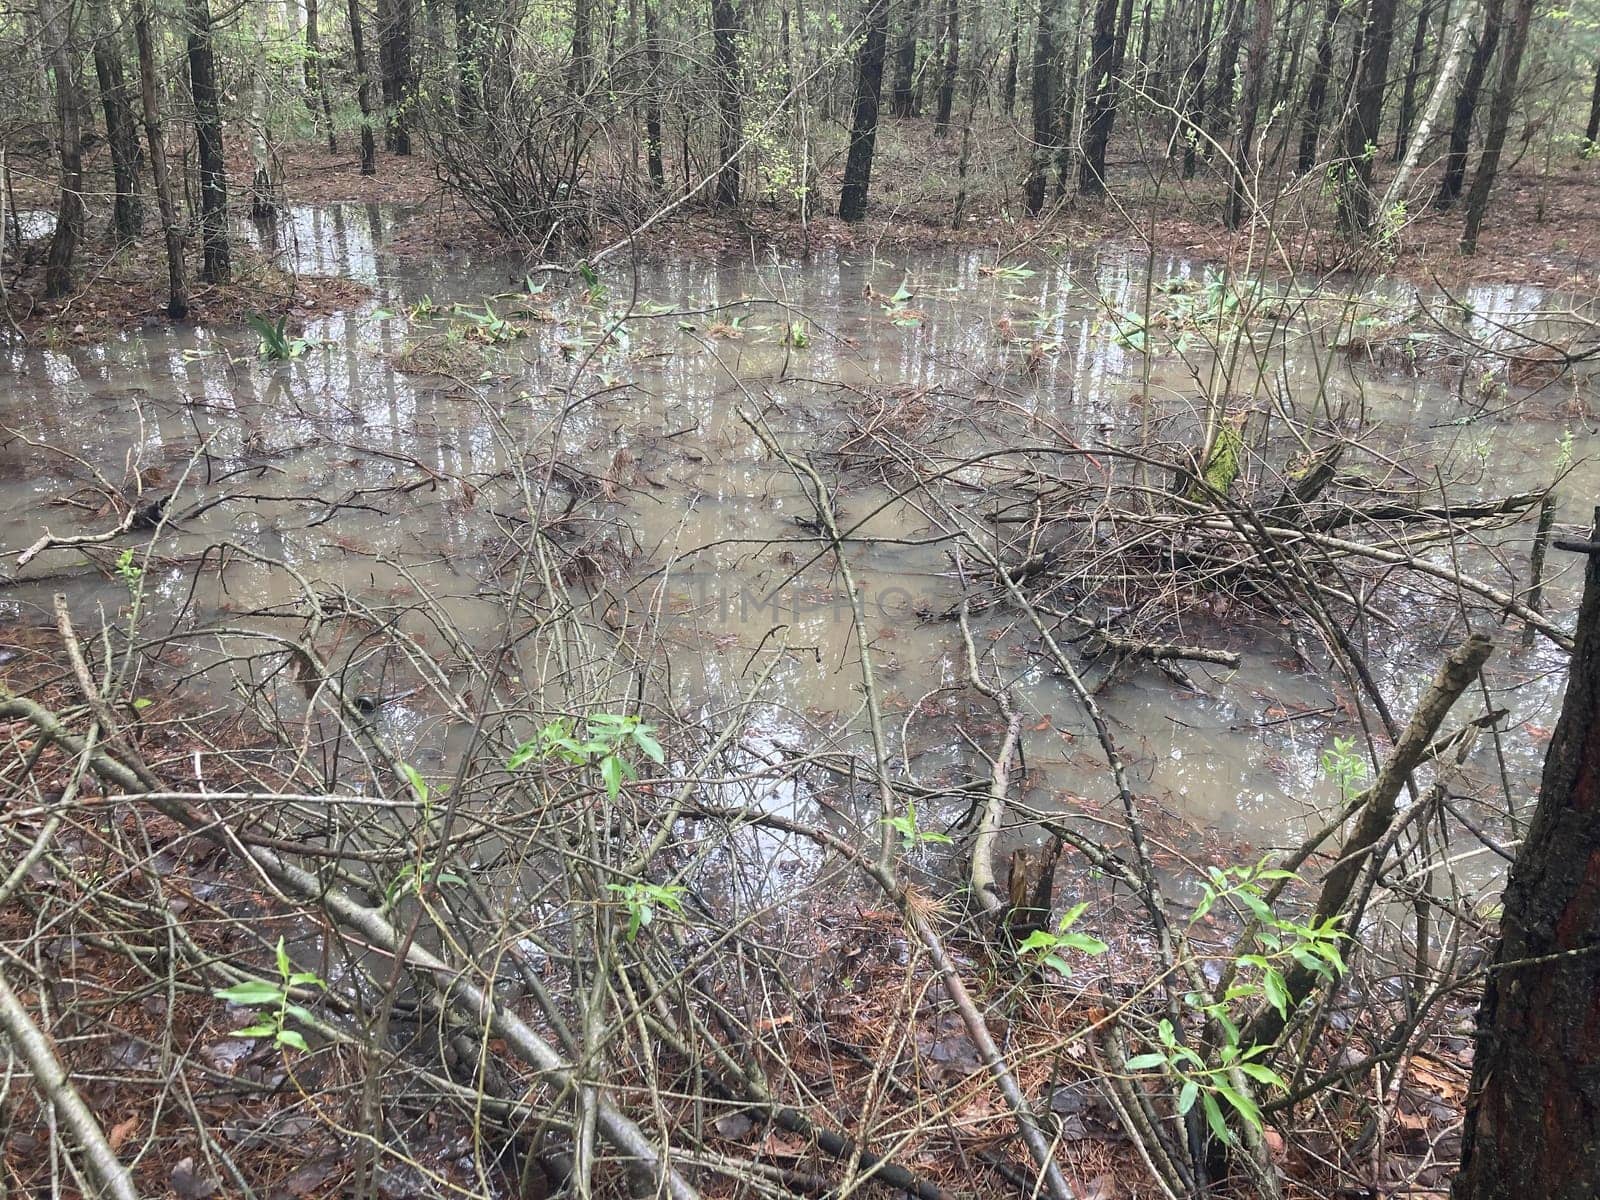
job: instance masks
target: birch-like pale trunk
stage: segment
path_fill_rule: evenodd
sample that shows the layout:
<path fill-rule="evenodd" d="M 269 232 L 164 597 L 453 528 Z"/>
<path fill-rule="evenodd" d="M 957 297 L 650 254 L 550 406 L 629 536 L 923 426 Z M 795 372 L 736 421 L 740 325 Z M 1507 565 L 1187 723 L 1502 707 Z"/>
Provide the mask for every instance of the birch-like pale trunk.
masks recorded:
<path fill-rule="evenodd" d="M 1431 138 L 1446 97 L 1451 92 L 1461 61 L 1467 35 L 1477 15 L 1477 4 L 1463 4 L 1449 36 L 1449 42 L 1427 104 L 1420 121 L 1409 138 L 1406 154 L 1384 194 L 1378 222 L 1374 227 L 1381 234 L 1387 228 L 1388 216 L 1405 194 L 1405 188 Z"/>

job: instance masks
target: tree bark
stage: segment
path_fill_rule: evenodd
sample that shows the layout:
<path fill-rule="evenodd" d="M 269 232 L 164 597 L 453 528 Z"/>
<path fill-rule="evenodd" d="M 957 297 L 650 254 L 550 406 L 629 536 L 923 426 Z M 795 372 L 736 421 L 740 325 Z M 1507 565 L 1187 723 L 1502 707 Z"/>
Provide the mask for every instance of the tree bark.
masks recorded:
<path fill-rule="evenodd" d="M 865 33 L 858 55 L 857 83 L 849 148 L 838 213 L 843 221 L 856 221 L 865 216 L 878 125 L 881 88 L 886 45 L 889 0 L 864 0 L 863 20 Z"/>
<path fill-rule="evenodd" d="M 376 174 L 376 151 L 372 124 L 373 108 L 370 73 L 363 35 L 363 28 L 359 0 L 348 0 L 347 8 L 356 78 L 356 94 L 361 117 L 360 140 L 360 174 L 370 176 Z"/>
<path fill-rule="evenodd" d="M 1474 254 L 1490 196 L 1496 179 L 1512 113 L 1516 103 L 1521 63 L 1527 46 L 1533 15 L 1533 0 L 1516 0 L 1495 94 L 1491 106 L 1485 140 L 1467 200 L 1467 215 L 1460 245 L 1463 255 Z"/>
<path fill-rule="evenodd" d="M 331 113 L 331 100 L 325 74 L 322 69 L 319 23 L 319 0 L 305 0 L 306 19 L 304 32 L 305 52 L 303 75 L 306 103 L 314 122 L 325 133 L 329 154 L 336 153 L 337 145 Z"/>
<path fill-rule="evenodd" d="M 56 222 L 47 253 L 45 280 L 45 296 L 55 298 L 68 294 L 72 287 L 72 268 L 78 243 L 82 240 L 85 215 L 83 199 L 82 120 L 80 91 L 77 85 L 71 9 L 57 0 L 39 0 L 38 15 L 54 86 L 60 181 Z"/>
<path fill-rule="evenodd" d="M 169 280 L 168 315 L 176 320 L 184 318 L 189 310 L 183 239 L 169 176 L 157 83 L 154 51 L 147 0 L 132 0 L 135 38 L 139 65 L 141 105 L 159 214 L 165 243 Z"/>
<path fill-rule="evenodd" d="M 891 95 L 891 113 L 897 119 L 907 119 L 915 116 L 915 81 L 918 43 L 917 38 L 920 12 L 918 0 L 904 0 L 901 6 L 900 25 L 896 47 Z"/>
<path fill-rule="evenodd" d="M 960 47 L 960 19 L 959 0 L 946 0 L 945 18 L 946 22 L 945 55 L 937 97 L 934 130 L 935 137 L 943 137 L 947 135 L 950 123 L 959 65 Z"/>
<path fill-rule="evenodd" d="M 267 123 L 265 103 L 264 61 L 254 59 L 246 66 L 252 169 L 250 189 L 252 217 L 260 220 L 274 217 L 279 206 L 273 175 L 270 132 Z M 267 5 L 258 1 L 254 9 L 255 36 L 259 45 L 266 46 L 268 37 Z"/>
<path fill-rule="evenodd" d="M 1501 932 L 1478 1013 L 1476 1047 L 1463 1136 L 1462 1167 L 1453 1189 L 1454 1200 L 1591 1200 L 1600 1194 L 1600 770 L 1600 554 L 1590 552 L 1565 698 L 1547 753 L 1538 801 L 1504 893 Z M 1599 509 L 1594 537 L 1600 539 Z"/>
<path fill-rule="evenodd" d="M 1352 103 L 1344 124 L 1342 142 L 1343 152 L 1337 200 L 1340 225 L 1349 232 L 1363 235 L 1372 228 L 1374 218 L 1371 178 L 1381 127 L 1382 108 L 1392 43 L 1396 0 L 1368 0 Z"/>
<path fill-rule="evenodd" d="M 1425 0 L 1418 14 L 1406 72 L 1403 85 L 1397 122 L 1393 161 L 1399 162 L 1404 158 L 1415 113 L 1415 101 L 1432 9 L 1432 0 Z"/>
<path fill-rule="evenodd" d="M 382 0 L 380 7 L 380 71 L 385 118 L 385 147 L 397 156 L 411 155 L 411 123 L 414 113 L 412 50 L 414 15 L 412 0 Z"/>
<path fill-rule="evenodd" d="M 1273 0 L 1255 0 L 1253 30 L 1249 46 L 1232 155 L 1232 184 L 1225 212 L 1225 224 L 1232 230 L 1241 224 L 1249 202 L 1250 181 L 1255 171 L 1254 144 L 1258 112 L 1266 73 L 1266 62 L 1269 51 L 1273 24 Z"/>
<path fill-rule="evenodd" d="M 1499 40 L 1506 0 L 1486 0 L 1482 32 L 1475 42 L 1473 52 L 1456 98 L 1448 149 L 1446 153 L 1444 172 L 1434 206 L 1442 211 L 1450 209 L 1459 201 L 1464 187 L 1473 123 L 1483 84 Z"/>
<path fill-rule="evenodd" d="M 1210 134 L 1204 150 L 1205 156 L 1210 159 L 1214 146 L 1225 138 L 1232 110 L 1235 85 L 1237 81 L 1237 59 L 1243 37 L 1245 0 L 1231 0 L 1227 7 L 1222 36 L 1218 51 L 1216 78 L 1210 90 L 1211 108 L 1207 118 L 1207 129 Z"/>
<path fill-rule="evenodd" d="M 200 278 L 209 283 L 226 282 L 232 271 L 227 223 L 227 185 L 219 88 L 217 83 L 208 0 L 184 0 L 188 24 L 187 49 L 191 96 L 194 108 L 199 163 L 203 257 Z"/>
<path fill-rule="evenodd" d="M 647 67 L 649 74 L 649 84 L 646 90 L 645 113 L 647 168 L 652 187 L 657 193 L 664 190 L 662 110 L 660 97 L 663 84 L 661 69 L 661 56 L 657 9 L 658 0 L 644 0 L 644 17 Z"/>
<path fill-rule="evenodd" d="M 108 146 L 112 163 L 114 192 L 112 234 L 119 241 L 137 238 L 143 230 L 143 208 L 140 183 L 141 152 L 122 56 L 122 42 L 113 28 L 102 0 L 95 0 L 91 7 L 94 41 L 93 55 L 99 94 L 108 134 Z"/>
<path fill-rule="evenodd" d="M 1589 114 L 1586 127 L 1585 140 L 1586 147 L 1593 147 L 1600 143 L 1600 58 L 1596 58 L 1595 79 L 1591 97 Z"/>
<path fill-rule="evenodd" d="M 1322 119 L 1333 62 L 1333 38 L 1335 26 L 1342 7 L 1342 0 L 1326 0 L 1320 25 L 1317 47 L 1307 91 L 1297 158 L 1297 172 L 1303 175 L 1310 171 L 1317 161 L 1317 147 L 1320 136 Z"/>
<path fill-rule="evenodd" d="M 1019 68 L 1021 28 L 1021 0 L 1014 0 L 1011 11 L 1010 36 L 1003 96 L 1004 111 L 1008 118 L 1015 110 Z M 1597 74 L 1597 86 L 1596 90 L 1597 104 L 1596 112 L 1600 112 L 1600 74 Z"/>
<path fill-rule="evenodd" d="M 1185 69 L 1184 87 L 1186 103 L 1183 109 L 1186 117 L 1178 124 L 1184 143 L 1184 155 L 1182 177 L 1187 180 L 1194 176 L 1197 168 L 1197 153 L 1206 101 L 1205 80 L 1212 38 L 1213 16 L 1216 5 L 1209 0 L 1204 0 L 1196 6 L 1195 32 L 1192 50 Z"/>
<path fill-rule="evenodd" d="M 741 173 L 740 152 L 743 140 L 739 42 L 742 30 L 735 0 L 711 0 L 711 12 L 714 58 L 719 116 L 719 162 L 715 195 L 719 206 L 730 207 L 738 204 L 741 190 Z"/>
<path fill-rule="evenodd" d="M 1030 149 L 1030 169 L 1025 188 L 1025 206 L 1029 216 L 1037 216 L 1043 208 L 1047 188 L 1049 167 L 1055 145 L 1055 78 L 1056 60 L 1055 43 L 1058 0 L 1038 0 L 1039 5 L 1032 68 L 1032 145 Z"/>
<path fill-rule="evenodd" d="M 1384 195 L 1383 208 L 1385 212 L 1393 211 L 1396 205 L 1405 202 L 1407 185 L 1429 140 L 1460 63 L 1473 10 L 1469 4 L 1464 3 L 1449 38 L 1448 46 L 1442 53 L 1434 85 L 1415 137 Z"/>
<path fill-rule="evenodd" d="M 569 77 L 569 87 L 575 95 L 582 95 L 588 88 L 592 72 L 592 0 L 575 0 L 574 8 Z"/>
<path fill-rule="evenodd" d="M 1084 128 L 1083 153 L 1079 171 L 1079 193 L 1087 195 L 1104 195 L 1106 188 L 1106 154 L 1115 121 L 1121 71 L 1132 14 L 1132 0 L 1123 0 L 1119 17 L 1117 0 L 1097 0 L 1091 44 L 1091 61 L 1085 93 L 1088 103 Z"/>

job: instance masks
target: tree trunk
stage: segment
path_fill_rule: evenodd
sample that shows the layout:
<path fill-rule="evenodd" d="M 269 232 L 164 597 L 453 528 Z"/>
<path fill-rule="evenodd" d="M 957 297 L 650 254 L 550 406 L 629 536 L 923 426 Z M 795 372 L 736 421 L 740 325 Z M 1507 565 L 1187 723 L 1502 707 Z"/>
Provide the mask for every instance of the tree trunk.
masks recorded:
<path fill-rule="evenodd" d="M 582 95 L 588 88 L 592 72 L 592 0 L 575 0 L 574 7 L 569 76 L 569 87 L 575 95 Z"/>
<path fill-rule="evenodd" d="M 365 49 L 359 0 L 348 0 L 347 7 L 356 80 L 356 94 L 361 117 L 360 140 L 360 174 L 370 176 L 376 174 L 376 151 L 372 123 L 373 109 L 370 73 Z"/>
<path fill-rule="evenodd" d="M 1232 183 L 1225 213 L 1225 221 L 1229 229 L 1239 228 L 1248 204 L 1250 181 L 1255 171 L 1254 144 L 1258 112 L 1266 73 L 1266 62 L 1269 51 L 1273 22 L 1272 0 L 1256 0 L 1252 35 L 1249 45 L 1232 155 Z"/>
<path fill-rule="evenodd" d="M 264 101 L 265 84 L 263 78 L 265 61 L 253 60 L 246 66 L 252 165 L 250 193 L 252 217 L 259 220 L 275 217 L 279 203 L 273 178 L 271 143 Z M 255 37 L 258 45 L 264 46 L 268 43 L 267 5 L 258 1 L 254 8 Z"/>
<path fill-rule="evenodd" d="M 743 140 L 740 56 L 741 24 L 735 0 L 711 0 L 711 11 L 714 57 L 719 115 L 719 162 L 716 185 L 716 199 L 719 206 L 730 207 L 738 204 L 741 190 L 741 166 L 739 158 Z"/>
<path fill-rule="evenodd" d="M 337 146 L 331 113 L 331 101 L 328 85 L 322 68 L 319 26 L 319 0 L 305 0 L 305 54 L 303 70 L 306 103 L 315 124 L 325 132 L 329 154 L 336 153 Z"/>
<path fill-rule="evenodd" d="M 1403 86 L 1397 123 L 1393 160 L 1399 162 L 1404 158 L 1415 113 L 1415 98 L 1432 10 L 1432 0 L 1426 0 L 1419 11 Z"/>
<path fill-rule="evenodd" d="M 1406 201 L 1406 187 L 1431 136 L 1460 63 L 1473 11 L 1470 3 L 1464 3 L 1450 34 L 1447 48 L 1442 51 L 1433 88 L 1415 137 L 1384 195 L 1383 210 L 1390 213 Z"/>
<path fill-rule="evenodd" d="M 1356 65 L 1352 103 L 1344 124 L 1342 141 L 1343 153 L 1337 199 L 1340 225 L 1350 233 L 1365 234 L 1372 228 L 1374 218 L 1371 178 L 1381 127 L 1382 107 L 1392 44 L 1396 0 L 1368 0 L 1359 61 Z"/>
<path fill-rule="evenodd" d="M 217 84 L 208 0 L 184 0 L 188 22 L 187 49 L 191 95 L 194 108 L 200 179 L 203 258 L 200 278 L 207 283 L 226 283 L 231 271 L 229 237 L 227 223 L 227 183 L 219 89 Z"/>
<path fill-rule="evenodd" d="M 1595 77 L 1585 135 L 1585 147 L 1593 147 L 1600 143 L 1600 58 L 1596 60 Z"/>
<path fill-rule="evenodd" d="M 1055 77 L 1056 57 L 1055 44 L 1058 0 L 1038 0 L 1039 6 L 1032 69 L 1032 145 L 1030 149 L 1030 169 L 1025 188 L 1025 206 L 1029 216 L 1037 216 L 1043 208 L 1047 187 L 1049 167 L 1055 146 Z"/>
<path fill-rule="evenodd" d="M 97 0 L 91 7 L 94 41 L 93 55 L 100 98 L 108 134 L 108 146 L 112 163 L 114 193 L 112 231 L 118 242 L 135 238 L 142 232 L 143 212 L 140 182 L 141 152 L 122 56 L 122 41 L 113 28 L 102 0 Z"/>
<path fill-rule="evenodd" d="M 958 0 L 946 0 L 946 22 L 945 55 L 937 97 L 934 136 L 942 137 L 948 134 L 959 67 L 960 17 Z"/>
<path fill-rule="evenodd" d="M 388 151 L 404 157 L 412 152 L 410 126 L 413 115 L 412 44 L 414 13 L 411 0 L 380 0 L 379 64 L 385 119 L 385 143 Z"/>
<path fill-rule="evenodd" d="M 879 115 L 879 108 L 886 43 L 889 0 L 864 0 L 863 22 L 866 30 L 858 53 L 857 78 L 851 133 L 838 214 L 843 221 L 855 221 L 865 217 Z"/>
<path fill-rule="evenodd" d="M 1132 13 L 1132 0 L 1123 0 L 1119 18 L 1117 0 L 1097 0 L 1090 50 L 1091 60 L 1085 90 L 1088 103 L 1084 127 L 1083 152 L 1079 170 L 1079 193 L 1087 195 L 1104 195 L 1106 188 L 1106 154 L 1115 121 L 1120 75 Z"/>
<path fill-rule="evenodd" d="M 78 244 L 82 239 L 84 222 L 81 100 L 76 78 L 71 9 L 55 0 L 39 0 L 38 15 L 54 84 L 60 182 L 56 223 L 48 250 L 45 279 L 46 297 L 62 297 L 71 291 L 73 262 Z"/>
<path fill-rule="evenodd" d="M 660 97 L 663 84 L 657 9 L 658 0 L 644 0 L 644 17 L 647 67 L 649 74 L 649 84 L 646 90 L 645 112 L 647 168 L 652 187 L 657 193 L 664 190 L 662 111 Z"/>
<path fill-rule="evenodd" d="M 1333 41 L 1335 26 L 1342 7 L 1342 0 L 1327 0 L 1321 20 L 1316 53 L 1306 95 L 1297 160 L 1297 172 L 1302 175 L 1310 171 L 1317 161 L 1317 148 L 1332 68 L 1334 51 Z"/>
<path fill-rule="evenodd" d="M 891 111 L 893 116 L 901 120 L 915 116 L 915 94 L 914 83 L 917 61 L 917 37 L 920 12 L 918 0 L 904 0 L 901 6 L 900 25 L 896 47 L 891 95 Z"/>
<path fill-rule="evenodd" d="M 1516 0 L 1508 39 L 1505 47 L 1495 94 L 1491 106 L 1485 140 L 1467 200 L 1467 214 L 1461 242 L 1461 252 L 1469 256 L 1474 253 L 1492 189 L 1496 179 L 1512 113 L 1516 103 L 1521 63 L 1527 46 L 1533 15 L 1533 0 Z"/>
<path fill-rule="evenodd" d="M 1499 41 L 1505 0 L 1486 0 L 1482 33 L 1477 39 L 1455 102 L 1452 125 L 1442 181 L 1434 203 L 1442 211 L 1451 208 L 1459 201 L 1464 185 L 1474 117 L 1484 81 Z"/>
<path fill-rule="evenodd" d="M 167 255 L 169 282 L 168 315 L 176 320 L 187 316 L 189 306 L 185 269 L 183 240 L 168 171 L 162 119 L 157 88 L 154 48 L 146 0 L 133 0 L 133 14 L 140 78 L 141 107 L 150 155 L 152 174 Z"/>
<path fill-rule="evenodd" d="M 1186 93 L 1185 116 L 1178 126 L 1184 142 L 1184 158 L 1182 176 L 1186 180 L 1194 177 L 1197 167 L 1197 152 L 1206 100 L 1205 85 L 1205 71 L 1209 57 L 1215 8 L 1214 0 L 1202 0 L 1196 7 L 1196 31 L 1192 51 L 1186 66 L 1184 88 Z"/>
<path fill-rule="evenodd" d="M 1009 118 L 1015 110 L 1019 68 L 1021 27 L 1021 0 L 1014 0 L 1011 11 L 1010 39 L 1004 85 L 1003 101 L 1005 114 Z M 1597 75 L 1596 100 L 1597 106 L 1596 111 L 1600 113 L 1600 75 Z"/>
<path fill-rule="evenodd" d="M 1206 128 L 1210 135 L 1205 144 L 1204 153 L 1209 161 L 1215 147 L 1223 141 L 1230 123 L 1235 86 L 1237 82 L 1237 61 L 1243 34 L 1245 0 L 1229 0 L 1218 54 L 1216 78 L 1209 91 L 1211 102 Z"/>
<path fill-rule="evenodd" d="M 1590 552 L 1563 708 L 1549 744 L 1538 801 L 1504 893 L 1500 937 L 1478 1012 L 1477 1038 L 1462 1146 L 1462 1167 L 1453 1189 L 1454 1200 L 1590 1200 L 1600 1195 L 1600 957 L 1600 760 L 1600 553 Z M 1600 539 L 1599 509 L 1594 537 Z"/>

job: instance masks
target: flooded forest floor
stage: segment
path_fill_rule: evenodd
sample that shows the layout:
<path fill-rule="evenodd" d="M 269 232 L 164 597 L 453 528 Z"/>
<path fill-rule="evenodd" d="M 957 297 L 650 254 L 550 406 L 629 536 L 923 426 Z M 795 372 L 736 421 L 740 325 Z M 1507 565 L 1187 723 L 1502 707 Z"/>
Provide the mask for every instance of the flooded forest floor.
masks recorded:
<path fill-rule="evenodd" d="M 1553 543 L 1587 533 L 1599 487 L 1594 163 L 1507 185 L 1544 220 L 1490 231 L 1479 260 L 1455 261 L 1449 219 L 1422 218 L 1385 261 L 1332 259 L 1319 232 L 1285 225 L 1267 253 L 1163 202 L 1019 223 L 979 195 L 961 229 L 894 191 L 925 147 L 903 144 L 879 165 L 895 222 L 685 217 L 582 274 L 540 270 L 443 199 L 420 159 L 369 181 L 319 151 L 290 147 L 291 206 L 273 223 L 239 225 L 236 281 L 196 297 L 198 323 L 153 318 L 144 268 L 111 253 L 84 294 L 48 306 L 8 279 L 23 341 L 0 349 L 1 802 L 0 945 L 78 1099 L 143 1196 L 841 1195 L 1159 1197 L 1212 1185 L 1238 1195 L 1444 1195 L 1456 1160 L 1484 955 L 1564 683 L 1577 571 Z M 55 1110 L 15 1087 L 3 1095 L 5 1190 L 90 1192 L 55 1146 Z"/>

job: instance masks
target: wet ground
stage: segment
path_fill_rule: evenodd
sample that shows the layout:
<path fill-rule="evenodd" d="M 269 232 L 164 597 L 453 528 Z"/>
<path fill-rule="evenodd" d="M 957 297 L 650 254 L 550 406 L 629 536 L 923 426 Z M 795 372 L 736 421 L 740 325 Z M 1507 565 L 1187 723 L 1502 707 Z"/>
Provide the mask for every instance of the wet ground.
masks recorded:
<path fill-rule="evenodd" d="M 1324 406 L 1344 428 L 1364 420 L 1373 452 L 1419 479 L 1449 479 L 1452 499 L 1538 489 L 1570 461 L 1559 520 L 1578 527 L 1600 490 L 1591 384 L 1514 380 L 1471 362 L 1429 361 L 1431 326 L 1403 288 L 1331 289 L 1305 307 L 1289 285 L 1271 284 L 1262 337 L 1238 338 L 1207 272 L 1181 259 L 1108 250 L 1012 270 L 977 252 L 606 268 L 590 283 L 524 275 L 514 264 L 460 259 L 404 268 L 383 250 L 396 215 L 375 205 L 295 209 L 273 236 L 299 272 L 350 275 L 376 289 L 370 306 L 289 331 L 292 359 L 263 363 L 253 331 L 155 330 L 72 351 L 8 350 L 0 361 L 0 491 L 5 620 L 45 622 L 52 592 L 65 589 L 82 625 L 126 611 L 128 569 L 145 571 L 147 635 L 180 634 L 201 666 L 226 627 L 285 628 L 301 597 L 292 573 L 217 550 L 229 543 L 291 567 L 324 594 L 347 591 L 445 656 L 450 625 L 482 647 L 496 643 L 517 569 L 508 552 L 533 509 L 589 564 L 578 588 L 602 625 L 650 632 L 642 647 L 668 678 L 663 704 L 711 723 L 751 687 L 753 657 L 781 625 L 788 647 L 743 735 L 753 755 L 800 754 L 863 741 L 858 649 L 845 587 L 817 541 L 807 489 L 740 416 L 758 417 L 793 455 L 812 455 L 846 523 L 897 764 L 911 780 L 933 783 L 986 770 L 975 746 L 994 746 L 997 722 L 968 692 L 955 623 L 923 619 L 957 603 L 962 583 L 935 508 L 980 503 L 982 478 L 931 472 L 932 507 L 872 459 L 880 433 L 960 459 L 1016 438 L 1137 446 L 1197 428 L 1202 394 L 1240 393 L 1262 417 Z M 1101 697 L 1138 789 L 1187 829 L 1265 846 L 1295 839 L 1337 796 L 1322 759 L 1335 737 L 1355 734 L 1348 692 L 1322 672 L 1301 670 L 1275 623 L 1250 612 L 1173 605 L 1180 633 L 1243 656 L 1239 670 L 1188 667 L 1192 688 L 1145 667 L 1120 673 Z M 1026 799 L 1041 808 L 1092 808 L 1111 794 L 1103 759 L 1077 703 L 1012 615 L 996 609 L 973 622 L 1025 712 Z M 1563 658 L 1541 642 L 1525 650 L 1513 621 L 1500 630 L 1490 698 L 1512 712 L 1501 754 L 1515 802 L 1531 803 Z M 1375 673 L 1401 714 L 1462 630 L 1449 604 L 1395 599 L 1392 626 L 1361 630 Z M 426 770 L 449 766 L 451 722 L 435 708 L 401 695 L 412 681 L 397 658 L 357 641 L 340 651 L 352 688 L 381 702 L 379 720 Z M 100 532 L 118 520 L 94 488 L 95 472 L 127 495 L 137 475 L 148 499 L 174 496 L 159 538 L 134 531 L 103 546 L 47 550 L 19 569 L 16 556 L 41 537 Z M 1462 294 L 1450 328 L 1492 342 L 1532 313 L 1570 303 L 1532 289 L 1494 286 Z M 1506 588 L 1525 587 L 1531 521 L 1465 551 L 1470 569 Z M 178 671 L 160 686 L 246 693 L 264 682 L 238 661 L 197 681 Z M 1557 553 L 1547 607 L 1561 621 L 1570 613 L 1574 572 Z M 1501 790 L 1501 759 L 1486 745 L 1477 762 L 1488 790 Z M 1356 335 L 1383 347 L 1367 359 L 1329 349 Z M 924 818 L 931 826 L 961 815 L 954 801 Z M 612 684 L 621 705 L 632 681 L 620 668 Z M 808 797 L 788 791 L 768 802 L 806 807 Z"/>

